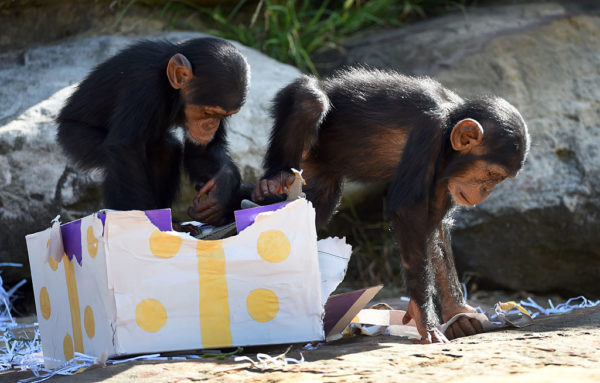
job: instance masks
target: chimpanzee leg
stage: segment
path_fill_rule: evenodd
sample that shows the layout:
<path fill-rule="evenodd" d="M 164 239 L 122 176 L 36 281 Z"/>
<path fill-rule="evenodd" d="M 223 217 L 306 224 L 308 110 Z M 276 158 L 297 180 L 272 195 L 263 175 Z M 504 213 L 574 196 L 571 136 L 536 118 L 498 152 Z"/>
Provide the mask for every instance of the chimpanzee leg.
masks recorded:
<path fill-rule="evenodd" d="M 79 167 L 86 169 L 103 168 L 106 162 L 106 157 L 102 150 L 102 145 L 107 133 L 101 129 L 80 122 L 62 121 L 58 126 L 57 135 L 57 140 L 61 145 L 63 149 L 70 158 L 74 160 Z"/>
<path fill-rule="evenodd" d="M 182 146 L 178 139 L 169 133 L 159 147 L 156 148 L 151 154 L 152 166 L 154 170 L 153 179 L 154 183 L 153 187 L 157 197 L 158 207 L 163 208 L 170 207 L 175 199 L 179 190 L 182 158 Z"/>
<path fill-rule="evenodd" d="M 342 193 L 342 178 L 337 174 L 332 172 L 328 172 L 325 167 L 317 165 L 309 160 L 305 160 L 302 165 L 304 170 L 303 174 L 306 181 L 306 185 L 303 189 L 308 200 L 311 201 L 316 211 L 316 221 L 317 227 L 323 226 L 327 224 L 334 212 L 340 201 Z"/>
<path fill-rule="evenodd" d="M 138 209 L 144 210 L 170 207 L 173 200 L 178 190 L 180 170 L 181 148 L 174 138 L 170 136 L 161 142 L 134 146 L 116 145 L 106 149 L 107 155 L 106 176 L 103 187 L 104 199 L 107 208 L 122 210 Z M 151 146 L 148 150 L 146 145 Z"/>

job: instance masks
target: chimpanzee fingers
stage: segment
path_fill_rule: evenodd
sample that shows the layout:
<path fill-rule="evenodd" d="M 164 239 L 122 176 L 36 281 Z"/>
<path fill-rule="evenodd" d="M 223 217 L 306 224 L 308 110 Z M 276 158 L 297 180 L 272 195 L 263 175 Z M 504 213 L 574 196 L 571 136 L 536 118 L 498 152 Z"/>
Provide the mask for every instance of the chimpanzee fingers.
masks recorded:
<path fill-rule="evenodd" d="M 217 205 L 217 201 L 211 200 L 205 200 L 200 203 L 196 203 L 193 207 L 188 207 L 188 214 L 193 220 L 204 222 L 203 218 L 204 219 L 207 215 L 207 210 L 213 208 Z"/>
<path fill-rule="evenodd" d="M 211 204 L 216 203 L 216 201 L 208 195 L 205 193 L 201 193 L 203 192 L 201 191 L 196 194 L 196 195 L 193 200 L 193 205 L 197 208 L 203 204 Z M 215 189 L 213 189 L 208 191 L 208 194 L 210 194 L 210 192 Z M 203 197 L 207 197 L 205 198 L 203 200 Z"/>
<path fill-rule="evenodd" d="M 210 216 L 217 212 L 217 213 L 222 211 L 222 207 L 215 201 L 209 201 L 209 203 L 203 203 L 208 201 L 204 201 L 200 207 L 200 205 L 196 207 L 196 211 L 200 217 L 205 218 Z"/>
<path fill-rule="evenodd" d="M 285 186 L 289 189 L 295 180 L 295 176 L 293 175 L 289 176 L 288 176 L 285 182 Z"/>
<path fill-rule="evenodd" d="M 471 325 L 470 318 L 468 318 L 464 317 L 457 321 L 461 329 L 466 336 L 478 334 L 475 328 Z"/>
<path fill-rule="evenodd" d="M 213 207 L 214 206 L 218 204 L 218 200 L 217 200 L 213 198 L 207 198 L 203 200 L 194 200 L 194 209 L 199 212 Z"/>
<path fill-rule="evenodd" d="M 450 340 L 454 339 L 455 337 L 454 333 L 452 329 L 452 326 L 450 326 L 446 329 L 445 333 L 446 337 Z"/>
<path fill-rule="evenodd" d="M 208 224 L 212 225 L 216 227 L 222 225 L 222 221 L 223 221 L 220 213 L 219 212 L 215 212 L 215 213 L 204 215 L 201 221 Z"/>
<path fill-rule="evenodd" d="M 189 207 L 188 210 L 188 216 L 197 221 L 201 221 L 199 217 L 199 213 L 197 213 L 193 207 Z"/>
<path fill-rule="evenodd" d="M 212 178 L 202 186 L 202 187 L 198 192 L 196 198 L 200 197 L 208 193 L 215 185 L 215 178 Z"/>
<path fill-rule="evenodd" d="M 402 319 L 402 324 L 405 325 L 409 323 L 412 318 L 409 312 L 407 311 L 404 315 Z"/>
<path fill-rule="evenodd" d="M 262 195 L 260 186 L 260 182 L 254 186 L 254 187 L 252 191 L 251 196 L 252 201 L 260 201 L 265 198 Z"/>
<path fill-rule="evenodd" d="M 172 226 L 174 231 L 183 232 L 188 233 L 193 236 L 196 236 L 202 233 L 202 230 L 198 227 L 194 225 L 186 224 L 187 225 L 182 225 L 174 222 Z"/>
<path fill-rule="evenodd" d="M 210 208 L 206 209 L 205 209 L 199 212 L 201 217 L 205 219 L 210 219 L 221 214 L 222 212 L 222 208 L 217 205 Z"/>
<path fill-rule="evenodd" d="M 449 341 L 447 337 L 443 334 L 442 335 L 441 331 L 436 328 L 432 329 L 434 330 L 429 330 L 424 334 L 422 334 L 421 340 L 420 344 L 442 343 L 448 343 Z"/>
<path fill-rule="evenodd" d="M 480 321 L 476 319 L 472 318 L 470 320 L 471 325 L 473 326 L 476 331 L 476 333 L 482 333 L 484 330 L 482 325 Z"/>
<path fill-rule="evenodd" d="M 455 321 L 451 326 L 453 329 L 453 333 L 454 331 L 455 338 L 464 337 L 465 335 L 458 322 L 460 321 Z"/>
<path fill-rule="evenodd" d="M 224 225 L 228 223 L 227 219 L 224 213 L 224 210 L 219 208 L 211 211 L 206 212 L 206 214 L 203 218 L 204 222 L 205 222 L 214 226 L 220 226 Z"/>
<path fill-rule="evenodd" d="M 262 197 L 263 198 L 269 195 L 269 187 L 267 178 L 260 181 L 260 189 Z"/>
<path fill-rule="evenodd" d="M 196 210 L 191 207 L 188 210 L 188 215 L 192 218 L 197 221 L 214 225 L 221 215 L 221 211 L 220 207 L 216 206 L 208 209 Z"/>
<path fill-rule="evenodd" d="M 194 187 L 197 193 L 198 192 L 199 192 L 205 184 L 204 182 L 200 183 L 196 183 Z"/>
<path fill-rule="evenodd" d="M 268 188 L 269 194 L 273 195 L 274 194 L 281 194 L 280 192 L 281 186 L 279 182 L 270 180 L 269 182 L 268 180 Z"/>

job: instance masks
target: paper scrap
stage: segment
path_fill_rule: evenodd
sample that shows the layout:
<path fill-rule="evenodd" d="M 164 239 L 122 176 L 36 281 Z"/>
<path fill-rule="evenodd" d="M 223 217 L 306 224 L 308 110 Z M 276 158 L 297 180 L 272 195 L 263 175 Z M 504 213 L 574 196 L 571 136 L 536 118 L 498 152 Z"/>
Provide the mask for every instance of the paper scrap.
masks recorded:
<path fill-rule="evenodd" d="M 287 197 L 286 201 L 291 201 L 295 200 L 299 198 L 305 198 L 305 193 L 303 193 L 302 188 L 303 185 L 306 185 L 306 182 L 302 176 L 303 170 L 299 170 L 292 168 L 291 169 L 295 176 L 295 180 L 289 188 L 287 192 Z"/>
<path fill-rule="evenodd" d="M 336 238 L 328 237 L 329 238 L 319 240 L 317 244 L 319 259 L 319 267 L 321 274 L 322 288 L 321 292 L 322 296 L 322 303 L 325 304 L 330 295 L 334 292 L 337 287 L 344 279 L 347 269 L 348 264 L 352 251 L 351 245 L 347 244 L 345 237 L 341 238 L 335 237 Z"/>

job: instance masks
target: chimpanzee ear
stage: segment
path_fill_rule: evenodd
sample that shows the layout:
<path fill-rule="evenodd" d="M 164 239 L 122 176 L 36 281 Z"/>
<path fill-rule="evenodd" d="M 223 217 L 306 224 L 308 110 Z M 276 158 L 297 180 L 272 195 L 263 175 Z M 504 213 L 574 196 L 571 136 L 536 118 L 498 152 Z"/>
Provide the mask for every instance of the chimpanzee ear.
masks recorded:
<path fill-rule="evenodd" d="M 170 58 L 167 68 L 167 76 L 171 85 L 175 89 L 182 89 L 194 76 L 191 64 L 187 58 L 183 54 L 178 53 Z"/>
<path fill-rule="evenodd" d="M 468 118 L 460 121 L 453 127 L 450 138 L 453 149 L 457 151 L 462 151 L 469 150 L 481 144 L 482 143 L 484 131 L 480 123 L 472 119 Z"/>

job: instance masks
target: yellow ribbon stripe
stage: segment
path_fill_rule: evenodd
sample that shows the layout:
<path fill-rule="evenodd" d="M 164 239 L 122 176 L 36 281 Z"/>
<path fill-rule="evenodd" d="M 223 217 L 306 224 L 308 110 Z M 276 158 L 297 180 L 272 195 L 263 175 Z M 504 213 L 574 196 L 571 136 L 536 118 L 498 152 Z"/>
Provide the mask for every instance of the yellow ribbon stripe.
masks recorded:
<path fill-rule="evenodd" d="M 74 273 L 73 262 L 65 255 L 63 258 L 65 273 L 70 309 L 72 323 L 75 352 L 84 353 L 81 320 L 81 315 L 78 294 L 77 286 Z"/>
<path fill-rule="evenodd" d="M 227 299 L 228 297 L 228 290 L 225 275 L 225 256 L 222 241 L 205 241 L 199 240 L 197 248 L 199 283 L 200 317 L 202 344 L 204 348 L 232 346 L 232 338 L 230 326 L 230 313 Z"/>

